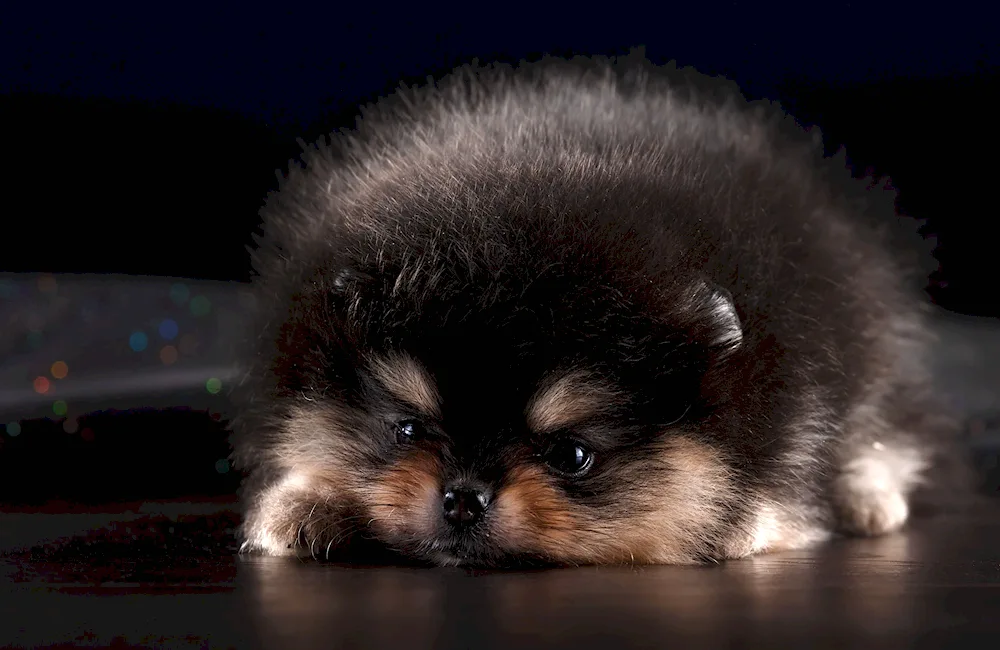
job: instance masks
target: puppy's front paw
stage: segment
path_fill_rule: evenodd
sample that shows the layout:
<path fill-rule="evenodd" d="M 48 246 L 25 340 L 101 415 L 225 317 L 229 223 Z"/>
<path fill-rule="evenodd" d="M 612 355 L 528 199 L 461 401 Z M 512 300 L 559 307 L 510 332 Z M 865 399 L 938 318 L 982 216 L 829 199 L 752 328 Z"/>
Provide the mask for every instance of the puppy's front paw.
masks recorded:
<path fill-rule="evenodd" d="M 906 498 L 901 492 L 889 489 L 855 490 L 840 494 L 839 515 L 841 528 L 848 533 L 864 536 L 878 536 L 897 530 L 903 526 L 909 516 L 909 508 Z"/>
<path fill-rule="evenodd" d="M 303 546 L 297 537 L 299 524 L 292 518 L 277 518 L 258 511 L 251 511 L 244 514 L 244 520 L 240 530 L 242 541 L 239 552 L 272 556 L 299 556 L 308 555 L 308 548 Z"/>
<path fill-rule="evenodd" d="M 928 464 L 925 454 L 915 447 L 897 444 L 892 446 L 877 442 L 867 445 L 860 445 L 854 449 L 850 459 L 844 465 L 834 485 L 834 497 L 840 528 L 845 532 L 866 536 L 877 536 L 897 530 L 907 521 L 910 512 L 908 496 L 923 479 L 922 475 Z"/>
<path fill-rule="evenodd" d="M 244 511 L 241 533 L 242 540 L 241 551 L 274 556 L 308 556 L 314 554 L 321 536 L 332 537 L 336 531 L 331 522 L 337 521 L 335 510 L 323 496 L 310 489 L 307 480 L 297 475 L 289 475 L 279 482 L 263 489 L 250 501 L 251 505 Z"/>

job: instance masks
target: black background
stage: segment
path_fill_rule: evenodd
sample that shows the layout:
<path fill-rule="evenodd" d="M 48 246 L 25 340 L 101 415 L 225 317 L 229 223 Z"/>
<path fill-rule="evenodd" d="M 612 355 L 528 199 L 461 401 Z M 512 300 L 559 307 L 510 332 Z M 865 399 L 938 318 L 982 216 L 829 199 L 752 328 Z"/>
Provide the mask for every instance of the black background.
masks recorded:
<path fill-rule="evenodd" d="M 983 316 L 1000 316 L 996 242 L 989 224 L 995 217 L 996 96 L 1000 96 L 1000 60 L 995 11 L 986 3 L 777 3 L 727 2 L 644 5 L 510 5 L 474 3 L 379 10 L 341 5 L 217 3 L 35 5 L 0 8 L 0 185 L 0 271 L 91 272 L 164 275 L 221 280 L 246 280 L 249 276 L 247 249 L 263 197 L 277 185 L 275 172 L 299 153 L 298 136 L 309 142 L 337 128 L 353 126 L 357 104 L 375 101 L 401 82 L 419 83 L 473 60 L 511 62 L 552 54 L 622 54 L 639 45 L 654 62 L 673 61 L 737 81 L 749 98 L 774 98 L 806 124 L 819 125 L 830 153 L 844 146 L 856 174 L 890 175 L 902 211 L 927 221 L 925 233 L 937 238 L 940 269 L 927 280 L 930 297 L 945 309 Z M 118 492 L 87 488 L 94 499 L 168 493 L 184 481 L 222 492 L 231 488 L 231 478 L 195 479 L 224 449 L 222 424 L 189 415 L 131 414 L 129 422 L 104 414 L 109 431 L 180 425 L 187 437 L 176 438 L 178 453 L 155 456 L 112 442 L 102 452 L 67 438 L 58 426 L 18 440 L 20 477 L 44 470 L 66 478 L 45 488 L 7 481 L 8 500 L 81 493 L 81 471 L 121 476 Z M 58 447 L 63 454 L 58 462 L 45 455 Z"/>

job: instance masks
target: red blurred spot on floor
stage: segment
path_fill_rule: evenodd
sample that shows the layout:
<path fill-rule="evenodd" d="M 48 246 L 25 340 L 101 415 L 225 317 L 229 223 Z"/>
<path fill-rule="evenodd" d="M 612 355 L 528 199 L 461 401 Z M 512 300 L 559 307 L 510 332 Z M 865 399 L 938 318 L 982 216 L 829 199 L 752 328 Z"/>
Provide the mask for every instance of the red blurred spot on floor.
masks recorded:
<path fill-rule="evenodd" d="M 37 393 L 42 394 L 46 394 L 50 387 L 50 383 L 48 379 L 42 376 L 40 376 L 35 379 L 33 383 L 34 389 Z"/>

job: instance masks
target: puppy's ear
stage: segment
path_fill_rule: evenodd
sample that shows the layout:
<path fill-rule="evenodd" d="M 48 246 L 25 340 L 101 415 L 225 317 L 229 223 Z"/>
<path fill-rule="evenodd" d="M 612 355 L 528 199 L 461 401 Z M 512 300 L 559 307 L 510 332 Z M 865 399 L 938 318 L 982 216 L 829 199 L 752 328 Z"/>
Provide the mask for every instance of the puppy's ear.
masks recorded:
<path fill-rule="evenodd" d="M 710 345 L 722 353 L 728 355 L 739 349 L 743 342 L 743 328 L 733 296 L 727 289 L 708 281 L 702 281 L 696 288 L 694 292 L 693 305 L 699 325 L 707 329 Z"/>

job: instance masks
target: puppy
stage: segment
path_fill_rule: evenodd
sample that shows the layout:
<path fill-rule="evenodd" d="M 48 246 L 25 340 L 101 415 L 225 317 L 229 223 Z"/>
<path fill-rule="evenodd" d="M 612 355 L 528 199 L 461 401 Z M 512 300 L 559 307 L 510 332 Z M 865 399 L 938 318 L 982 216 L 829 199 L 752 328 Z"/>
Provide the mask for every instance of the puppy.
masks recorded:
<path fill-rule="evenodd" d="M 373 551 L 438 565 L 515 566 L 525 563 L 696 563 L 804 547 L 838 532 L 877 536 L 902 527 L 950 421 L 933 406 L 924 359 L 930 339 L 911 279 L 918 272 L 917 256 L 899 252 L 892 196 L 870 191 L 818 151 L 817 142 L 773 105 L 749 105 L 728 85 L 630 57 L 623 60 L 546 60 L 516 68 L 464 68 L 436 85 L 401 92 L 363 113 L 358 129 L 309 149 L 265 205 L 263 235 L 255 252 L 258 315 L 234 428 L 234 464 L 246 471 L 242 548 L 249 552 L 355 559 Z"/>

